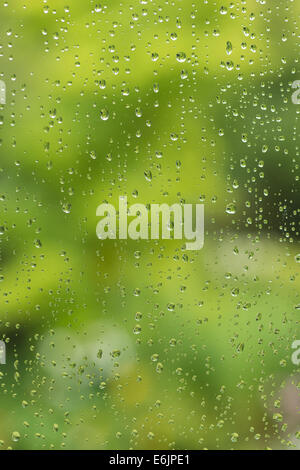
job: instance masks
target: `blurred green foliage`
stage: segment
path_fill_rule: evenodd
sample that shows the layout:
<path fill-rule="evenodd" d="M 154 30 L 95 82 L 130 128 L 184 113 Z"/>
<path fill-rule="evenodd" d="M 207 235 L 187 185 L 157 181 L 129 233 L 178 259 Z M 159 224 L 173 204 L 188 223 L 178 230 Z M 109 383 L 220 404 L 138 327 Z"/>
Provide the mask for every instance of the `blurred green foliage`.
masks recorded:
<path fill-rule="evenodd" d="M 297 123 L 300 108 L 291 103 L 291 83 L 299 77 L 297 42 L 299 5 L 296 1 L 183 1 L 79 2 L 9 0 L 1 5 L 1 78 L 7 85 L 7 103 L 1 106 L 0 223 L 1 229 L 0 338 L 7 342 L 7 365 L 0 367 L 0 444 L 5 448 L 190 449 L 296 447 L 299 369 L 291 362 L 291 344 L 299 335 L 299 244 L 299 153 Z M 199 252 L 185 252 L 181 241 L 99 241 L 96 236 L 96 207 L 105 201 L 115 204 L 124 193 L 131 203 L 205 203 L 205 247 Z M 225 212 L 229 203 L 235 207 L 234 213 Z"/>

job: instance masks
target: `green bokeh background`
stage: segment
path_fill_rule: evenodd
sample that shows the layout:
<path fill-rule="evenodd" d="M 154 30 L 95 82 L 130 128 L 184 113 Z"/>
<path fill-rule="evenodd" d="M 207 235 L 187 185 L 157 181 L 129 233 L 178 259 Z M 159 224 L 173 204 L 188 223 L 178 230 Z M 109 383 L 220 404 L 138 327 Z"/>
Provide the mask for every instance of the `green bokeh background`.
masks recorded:
<path fill-rule="evenodd" d="M 1 229 L 0 338 L 6 342 L 8 364 L 0 366 L 0 448 L 22 449 L 198 449 L 299 448 L 299 367 L 291 362 L 293 340 L 299 339 L 299 172 L 298 105 L 291 103 L 293 81 L 300 78 L 298 44 L 300 7 L 298 1 L 184 1 L 78 2 L 10 0 L 1 4 L 1 78 L 7 86 L 6 105 L 1 105 L 0 222 Z M 130 203 L 205 203 L 205 245 L 200 252 L 185 251 L 183 241 L 99 241 L 96 236 L 96 207 L 105 201 L 117 205 L 119 195 L 127 195 Z"/>

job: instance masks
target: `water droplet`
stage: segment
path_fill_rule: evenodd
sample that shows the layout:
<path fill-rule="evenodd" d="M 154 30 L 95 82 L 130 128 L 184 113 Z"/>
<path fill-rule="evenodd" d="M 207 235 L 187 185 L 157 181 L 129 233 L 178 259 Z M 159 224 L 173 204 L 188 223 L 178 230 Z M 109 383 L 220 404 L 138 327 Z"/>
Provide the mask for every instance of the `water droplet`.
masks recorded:
<path fill-rule="evenodd" d="M 231 203 L 227 205 L 226 208 L 226 213 L 231 214 L 231 215 L 236 213 L 236 207 L 234 203 Z"/>
<path fill-rule="evenodd" d="M 102 110 L 101 108 L 100 114 L 101 120 L 105 121 L 109 119 L 109 110 L 108 112 L 107 108 L 103 108 Z"/>
<path fill-rule="evenodd" d="M 176 55 L 176 60 L 181 63 L 182 63 L 186 61 L 186 54 L 183 52 L 178 52 Z"/>
<path fill-rule="evenodd" d="M 18 431 L 14 431 L 12 434 L 12 439 L 14 442 L 18 442 L 20 440 L 21 436 L 19 432 Z"/>
<path fill-rule="evenodd" d="M 232 43 L 229 41 L 227 41 L 226 46 L 226 51 L 227 55 L 231 55 L 232 54 L 233 46 L 232 48 Z"/>

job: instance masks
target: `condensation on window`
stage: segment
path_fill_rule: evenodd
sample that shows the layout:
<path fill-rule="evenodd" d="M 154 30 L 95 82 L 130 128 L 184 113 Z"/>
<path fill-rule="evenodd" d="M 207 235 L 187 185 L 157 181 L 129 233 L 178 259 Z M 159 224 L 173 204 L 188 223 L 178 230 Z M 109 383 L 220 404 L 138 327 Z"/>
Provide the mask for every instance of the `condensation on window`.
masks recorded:
<path fill-rule="evenodd" d="M 291 0 L 223 0 L 143 0 L 98 2 L 26 1 L 1 1 L 0 76 L 0 449 L 299 449 L 300 370 L 299 287 L 299 118 L 300 106 L 299 33 L 299 2 Z"/>

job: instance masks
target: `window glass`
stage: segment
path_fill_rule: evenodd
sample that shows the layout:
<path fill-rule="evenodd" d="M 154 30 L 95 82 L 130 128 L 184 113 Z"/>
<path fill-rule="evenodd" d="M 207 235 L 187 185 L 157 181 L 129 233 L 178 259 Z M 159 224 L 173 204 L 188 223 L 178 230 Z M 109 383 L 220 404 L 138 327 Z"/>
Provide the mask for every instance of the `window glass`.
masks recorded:
<path fill-rule="evenodd" d="M 299 5 L 298 1 L 242 0 L 232 1 L 192 0 L 73 1 L 68 3 L 57 0 L 1 1 L 0 138 L 0 449 L 299 449 L 300 332 L 299 327 L 299 119 L 300 103 L 299 36 Z"/>

